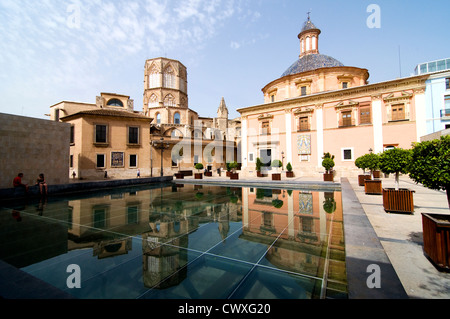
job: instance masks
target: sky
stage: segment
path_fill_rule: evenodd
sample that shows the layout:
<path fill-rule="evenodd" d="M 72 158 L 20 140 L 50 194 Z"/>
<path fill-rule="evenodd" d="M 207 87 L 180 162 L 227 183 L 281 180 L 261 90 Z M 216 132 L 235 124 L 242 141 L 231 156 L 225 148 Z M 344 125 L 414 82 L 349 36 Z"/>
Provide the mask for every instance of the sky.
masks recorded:
<path fill-rule="evenodd" d="M 134 110 L 143 110 L 144 66 L 147 59 L 162 57 L 178 60 L 187 67 L 189 107 L 203 117 L 215 117 L 223 96 L 232 118 L 239 117 L 237 109 L 263 103 L 262 87 L 279 77 L 299 57 L 300 45 L 297 37 L 310 11 L 311 20 L 322 32 L 319 38 L 319 53 L 334 57 L 345 65 L 369 69 L 369 83 L 376 83 L 413 75 L 415 66 L 420 63 L 450 57 L 450 43 L 448 35 L 448 16 L 450 0 L 421 1 L 411 0 L 313 0 L 91 0 L 0 0 L 0 112 L 37 118 L 48 119 L 49 107 L 62 101 L 93 103 L 101 92 L 124 94 L 134 100 Z"/>

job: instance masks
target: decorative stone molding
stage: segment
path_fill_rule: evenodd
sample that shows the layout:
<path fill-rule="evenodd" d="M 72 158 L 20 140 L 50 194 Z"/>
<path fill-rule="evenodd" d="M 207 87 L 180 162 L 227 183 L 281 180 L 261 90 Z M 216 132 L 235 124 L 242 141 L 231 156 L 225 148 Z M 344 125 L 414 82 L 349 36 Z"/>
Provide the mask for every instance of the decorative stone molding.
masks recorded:
<path fill-rule="evenodd" d="M 414 94 L 406 92 L 402 92 L 401 95 L 396 97 L 393 93 L 383 98 L 384 102 L 387 103 L 391 104 L 393 103 L 410 102 L 410 101 Z"/>
<path fill-rule="evenodd" d="M 298 109 L 293 112 L 294 114 L 294 115 L 298 116 L 303 115 L 309 115 L 313 113 L 314 112 L 314 108 L 300 108 Z"/>
<path fill-rule="evenodd" d="M 340 111 L 344 109 L 351 109 L 359 107 L 359 103 L 358 102 L 350 101 L 349 100 L 348 104 L 344 104 L 344 102 L 342 102 L 334 106 L 336 111 Z"/>
<path fill-rule="evenodd" d="M 260 115 L 258 118 L 258 120 L 262 121 L 263 120 L 269 120 L 273 119 L 274 116 L 271 114 L 262 114 L 264 115 Z"/>

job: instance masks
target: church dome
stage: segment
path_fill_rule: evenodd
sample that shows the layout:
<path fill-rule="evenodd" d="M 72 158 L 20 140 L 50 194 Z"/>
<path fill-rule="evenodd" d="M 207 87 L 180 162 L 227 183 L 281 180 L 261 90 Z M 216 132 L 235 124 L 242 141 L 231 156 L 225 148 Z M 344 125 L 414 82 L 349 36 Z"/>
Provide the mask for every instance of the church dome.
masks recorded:
<path fill-rule="evenodd" d="M 313 70 L 321 68 L 332 67 L 340 67 L 345 66 L 341 62 L 329 56 L 321 54 L 309 54 L 301 57 L 286 70 L 282 75 L 282 77 L 289 75 L 296 74 Z"/>

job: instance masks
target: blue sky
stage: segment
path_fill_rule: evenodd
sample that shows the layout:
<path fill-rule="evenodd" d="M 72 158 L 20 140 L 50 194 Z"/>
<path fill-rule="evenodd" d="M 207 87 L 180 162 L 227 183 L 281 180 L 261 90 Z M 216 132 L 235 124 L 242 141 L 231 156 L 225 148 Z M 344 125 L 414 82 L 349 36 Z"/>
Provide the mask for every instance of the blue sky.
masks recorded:
<path fill-rule="evenodd" d="M 198 112 L 200 116 L 214 117 L 223 96 L 233 118 L 239 116 L 235 109 L 263 103 L 262 87 L 278 78 L 299 56 L 298 34 L 310 10 L 312 22 L 322 31 L 319 46 L 320 53 L 332 56 L 346 65 L 367 68 L 370 73 L 369 82 L 374 83 L 411 75 L 416 65 L 422 62 L 450 57 L 450 46 L 448 34 L 448 15 L 450 4 L 449 0 L 417 1 L 412 0 L 376 1 L 352 0 L 348 1 L 326 0 L 138 0 L 131 1 L 110 0 L 0 0 L 0 112 L 42 118 L 49 112 L 49 106 L 64 100 L 91 103 L 95 103 L 95 97 L 102 92 L 125 94 L 134 99 L 135 110 L 142 111 L 144 64 L 146 59 L 164 56 L 181 61 L 188 69 L 189 107 Z M 366 21 L 373 12 L 366 12 L 371 3 L 379 6 L 380 28 L 369 28 Z"/>

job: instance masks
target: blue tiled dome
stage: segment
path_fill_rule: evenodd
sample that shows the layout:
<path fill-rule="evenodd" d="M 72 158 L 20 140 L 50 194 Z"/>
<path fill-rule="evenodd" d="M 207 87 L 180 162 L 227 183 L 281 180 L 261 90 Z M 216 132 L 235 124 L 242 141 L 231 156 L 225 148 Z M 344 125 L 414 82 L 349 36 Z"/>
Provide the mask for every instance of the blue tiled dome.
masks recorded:
<path fill-rule="evenodd" d="M 313 70 L 321 68 L 330 67 L 340 67 L 345 66 L 341 62 L 329 56 L 320 54 L 309 54 L 303 56 L 299 59 L 286 70 L 282 75 L 282 77 L 289 75 L 296 74 Z"/>

